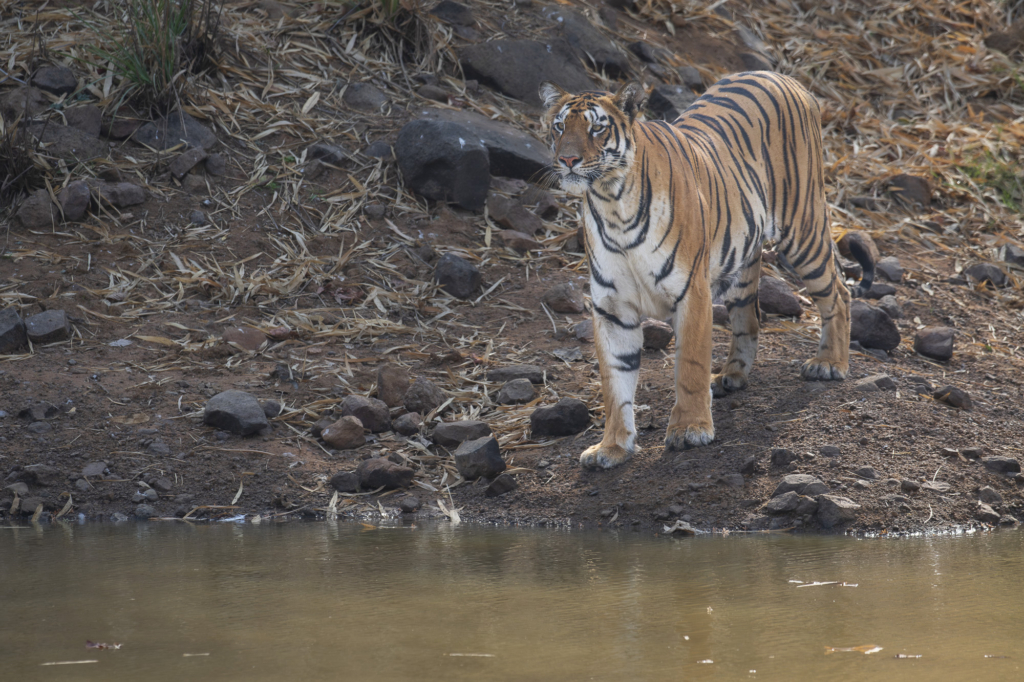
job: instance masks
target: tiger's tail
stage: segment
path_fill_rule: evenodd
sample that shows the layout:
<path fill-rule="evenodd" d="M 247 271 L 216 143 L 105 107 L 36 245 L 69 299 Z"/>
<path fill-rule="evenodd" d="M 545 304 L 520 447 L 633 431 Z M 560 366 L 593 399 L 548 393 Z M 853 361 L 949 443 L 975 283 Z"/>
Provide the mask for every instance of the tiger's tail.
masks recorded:
<path fill-rule="evenodd" d="M 875 264 L 869 251 L 857 240 L 851 239 L 848 242 L 851 254 L 854 258 L 861 266 L 863 271 L 861 279 L 859 283 L 851 289 L 851 296 L 855 298 L 864 296 L 871 288 L 874 278 Z"/>

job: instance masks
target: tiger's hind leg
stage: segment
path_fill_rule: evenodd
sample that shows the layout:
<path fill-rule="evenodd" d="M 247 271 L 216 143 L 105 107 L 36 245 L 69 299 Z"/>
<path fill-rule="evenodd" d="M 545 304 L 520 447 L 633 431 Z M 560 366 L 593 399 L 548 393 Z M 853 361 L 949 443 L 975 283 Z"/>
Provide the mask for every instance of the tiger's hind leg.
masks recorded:
<path fill-rule="evenodd" d="M 757 258 L 743 270 L 739 274 L 737 279 L 725 294 L 725 305 L 729 313 L 732 336 L 728 357 L 720 373 L 712 377 L 712 391 L 715 397 L 722 397 L 731 392 L 747 387 L 749 372 L 756 358 L 759 330 L 758 307 L 758 290 L 761 264 L 759 247 Z"/>
<path fill-rule="evenodd" d="M 795 253 L 786 253 L 787 257 L 807 288 L 807 292 L 815 302 L 821 319 L 821 335 L 817 355 L 803 364 L 800 375 L 807 380 L 842 380 L 846 378 L 849 368 L 850 318 L 851 296 L 838 272 L 832 243 L 826 228 L 818 231 L 814 240 Z"/>

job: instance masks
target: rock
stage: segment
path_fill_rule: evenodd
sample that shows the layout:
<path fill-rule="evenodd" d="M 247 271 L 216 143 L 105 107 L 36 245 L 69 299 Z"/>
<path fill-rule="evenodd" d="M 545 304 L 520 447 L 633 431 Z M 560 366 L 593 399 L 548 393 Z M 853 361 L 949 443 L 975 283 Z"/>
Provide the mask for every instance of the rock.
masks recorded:
<path fill-rule="evenodd" d="M 468 144 L 470 140 L 478 142 L 485 147 L 488 153 L 490 174 L 494 176 L 531 181 L 540 171 L 548 168 L 550 164 L 550 152 L 548 146 L 534 137 L 507 124 L 492 120 L 474 112 L 449 109 L 428 108 L 420 112 L 421 120 L 445 124 L 443 129 L 464 139 Z"/>
<path fill-rule="evenodd" d="M 518 488 L 518 484 L 514 477 L 508 474 L 501 473 L 488 486 L 485 491 L 485 496 L 490 497 L 496 497 L 515 490 Z"/>
<path fill-rule="evenodd" d="M 53 226 L 60 218 L 58 210 L 53 203 L 47 190 L 41 189 L 33 192 L 22 202 L 15 216 L 24 228 L 33 229 Z"/>
<path fill-rule="evenodd" d="M 435 427 L 431 437 L 434 443 L 450 448 L 455 447 L 466 441 L 484 438 L 492 434 L 491 429 L 486 422 L 473 420 L 461 420 L 452 422 L 443 422 Z"/>
<path fill-rule="evenodd" d="M 895 297 L 896 296 L 888 295 L 882 297 L 878 302 L 877 307 L 888 315 L 892 320 L 897 320 L 903 317 L 902 308 Z"/>
<path fill-rule="evenodd" d="M 629 72 L 629 62 L 625 54 L 619 50 L 615 43 L 594 26 L 583 14 L 565 7 L 549 6 L 541 9 L 541 15 L 549 21 L 556 23 L 560 35 L 581 60 L 592 65 L 598 71 L 603 71 L 612 79 L 624 76 Z"/>
<path fill-rule="evenodd" d="M 1018 460 L 1010 457 L 1000 456 L 990 456 L 981 458 L 982 465 L 989 471 L 995 473 L 1004 474 L 1021 473 L 1021 466 Z"/>
<path fill-rule="evenodd" d="M 662 84 L 654 87 L 651 91 L 646 105 L 653 115 L 653 119 L 661 119 L 671 122 L 680 116 L 698 97 L 691 89 L 683 85 L 668 85 Z"/>
<path fill-rule="evenodd" d="M 923 377 L 910 375 L 907 380 L 911 385 L 912 390 L 919 394 L 931 396 L 934 391 L 933 385 Z"/>
<path fill-rule="evenodd" d="M 126 118 L 118 116 L 112 119 L 103 121 L 101 128 L 101 133 L 111 139 L 119 141 L 127 139 L 133 136 L 146 121 L 136 119 Z"/>
<path fill-rule="evenodd" d="M 317 160 L 333 165 L 340 165 L 350 158 L 349 152 L 342 146 L 326 141 L 322 140 L 312 144 L 307 148 L 306 155 L 308 161 Z"/>
<path fill-rule="evenodd" d="M 419 432 L 420 427 L 422 423 L 422 418 L 420 414 L 416 412 L 408 412 L 393 421 L 393 429 L 400 434 L 406 436 L 411 436 Z"/>
<path fill-rule="evenodd" d="M 1020 523 L 1016 518 L 1011 515 L 1001 515 L 999 521 L 999 525 L 1004 526 L 1016 526 Z"/>
<path fill-rule="evenodd" d="M 1000 493 L 990 486 L 983 486 L 978 491 L 978 498 L 983 503 L 991 505 L 1002 505 L 1003 501 L 1003 497 Z"/>
<path fill-rule="evenodd" d="M 393 160 L 395 157 L 394 153 L 390 144 L 383 140 L 376 140 L 367 147 L 363 152 L 364 155 L 373 158 L 389 160 Z"/>
<path fill-rule="evenodd" d="M 102 112 L 100 108 L 94 105 L 82 105 L 84 106 L 73 107 L 65 110 L 64 115 L 68 126 L 77 129 L 91 137 L 99 137 L 101 131 L 102 117 Z"/>
<path fill-rule="evenodd" d="M 854 521 L 861 506 L 844 497 L 824 494 L 818 497 L 817 518 L 821 526 L 828 529 L 844 523 Z"/>
<path fill-rule="evenodd" d="M 66 313 L 62 310 L 49 310 L 29 317 L 25 321 L 25 328 L 29 340 L 37 344 L 42 344 L 63 341 L 71 336 L 71 325 Z"/>
<path fill-rule="evenodd" d="M 355 449 L 365 444 L 364 425 L 358 417 L 350 415 L 345 415 L 322 430 L 320 436 L 327 445 L 334 449 L 343 450 Z"/>
<path fill-rule="evenodd" d="M 503 405 L 528 403 L 535 398 L 536 392 L 530 379 L 520 378 L 505 383 L 499 391 L 495 399 L 498 404 Z"/>
<path fill-rule="evenodd" d="M 854 385 L 855 390 L 869 392 L 884 390 L 891 391 L 895 391 L 896 387 L 895 382 L 886 374 L 882 373 L 872 375 L 859 380 Z"/>
<path fill-rule="evenodd" d="M 1024 250 L 1018 246 L 1013 244 L 1007 244 L 999 248 L 999 256 L 1003 262 L 1010 263 L 1024 268 Z"/>
<path fill-rule="evenodd" d="M 383 364 L 377 370 L 377 398 L 389 407 L 397 407 L 402 405 L 404 396 L 410 386 L 409 374 L 407 369 L 393 364 Z"/>
<path fill-rule="evenodd" d="M 771 466 L 786 466 L 799 459 L 798 455 L 789 449 L 783 448 L 778 448 L 771 451 Z"/>
<path fill-rule="evenodd" d="M 444 103 L 448 103 L 448 93 L 444 88 L 434 85 L 427 84 L 429 85 L 424 85 L 417 89 L 417 95 L 426 99 Z"/>
<path fill-rule="evenodd" d="M 750 476 L 757 472 L 757 460 L 755 456 L 750 456 L 744 460 L 739 469 L 739 473 L 745 476 Z"/>
<path fill-rule="evenodd" d="M 169 169 L 172 175 L 179 180 L 189 173 L 193 168 L 206 159 L 208 155 L 205 149 L 196 147 L 187 150 L 176 156 L 169 165 Z"/>
<path fill-rule="evenodd" d="M 864 466 L 857 469 L 854 473 L 860 478 L 870 480 L 876 480 L 880 478 L 880 474 L 873 468 L 869 466 Z"/>
<path fill-rule="evenodd" d="M 275 400 L 261 401 L 261 406 L 268 420 L 279 416 L 283 409 L 281 403 Z"/>
<path fill-rule="evenodd" d="M 915 336 L 914 345 L 915 352 L 930 358 L 941 361 L 947 361 L 953 356 L 954 329 L 947 327 L 930 326 L 918 331 Z"/>
<path fill-rule="evenodd" d="M 531 365 L 509 365 L 511 366 L 492 368 L 487 373 L 487 380 L 493 382 L 505 382 L 522 378 L 528 379 L 532 384 L 540 384 L 544 383 L 545 370 L 539 366 Z"/>
<path fill-rule="evenodd" d="M 642 321 L 641 326 L 643 334 L 643 347 L 648 349 L 661 350 L 667 347 L 671 342 L 674 336 L 674 331 L 670 325 L 663 321 L 654 319 L 647 319 Z"/>
<path fill-rule="evenodd" d="M 980 521 L 993 525 L 998 524 L 1001 517 L 989 504 L 979 503 L 977 512 L 975 518 Z"/>
<path fill-rule="evenodd" d="M 200 148 L 208 150 L 215 146 L 218 141 L 214 133 L 186 112 L 178 110 L 138 128 L 134 137 L 134 142 L 159 150 L 166 150 L 184 142 L 188 148 Z"/>
<path fill-rule="evenodd" d="M 738 55 L 743 65 L 745 71 L 769 71 L 773 69 L 771 61 L 763 54 L 756 52 L 743 52 Z"/>
<path fill-rule="evenodd" d="M 851 303 L 851 339 L 858 341 L 863 347 L 890 351 L 899 346 L 901 340 L 899 331 L 894 322 L 884 311 L 856 298 Z"/>
<path fill-rule="evenodd" d="M 18 412 L 18 418 L 33 422 L 51 419 L 55 417 L 59 414 L 59 408 L 49 403 L 41 402 L 25 408 Z"/>
<path fill-rule="evenodd" d="M 43 435 L 51 432 L 53 428 L 49 423 L 43 422 L 35 422 L 30 424 L 27 428 L 28 431 L 37 435 Z"/>
<path fill-rule="evenodd" d="M 900 483 L 900 487 L 901 491 L 905 492 L 910 493 L 918 492 L 921 488 L 921 484 L 916 481 L 908 479 L 903 479 Z"/>
<path fill-rule="evenodd" d="M 0 355 L 13 353 L 27 344 L 27 336 L 25 324 L 14 307 L 9 307 L 0 310 Z"/>
<path fill-rule="evenodd" d="M 487 198 L 486 204 L 489 217 L 497 224 L 507 229 L 525 234 L 531 237 L 543 229 L 543 224 L 540 218 L 526 208 L 518 201 L 492 191 Z"/>
<path fill-rule="evenodd" d="M 970 459 L 980 459 L 988 455 L 988 449 L 981 447 L 972 447 L 968 448 L 963 448 L 959 453 Z M 953 450 L 951 456 L 957 456 L 957 451 Z"/>
<path fill-rule="evenodd" d="M 719 304 L 715 304 L 713 307 L 713 324 L 719 325 L 727 327 L 730 326 L 730 316 L 728 310 L 725 305 Z"/>
<path fill-rule="evenodd" d="M 549 288 L 542 296 L 542 302 L 555 313 L 566 314 L 577 314 L 585 311 L 582 293 L 571 281 Z"/>
<path fill-rule="evenodd" d="M 600 89 L 591 80 L 566 43 L 560 40 L 541 42 L 530 40 L 495 40 L 485 43 L 466 47 L 461 50 L 460 63 L 467 78 L 472 78 L 509 96 L 521 100 L 536 109 L 544 107 L 538 96 L 540 83 L 550 81 L 573 93 Z"/>
<path fill-rule="evenodd" d="M 987 282 L 998 288 L 1006 286 L 1008 282 L 1006 274 L 998 267 L 990 263 L 977 263 L 963 270 L 965 274 L 976 282 Z"/>
<path fill-rule="evenodd" d="M 725 474 L 718 477 L 717 482 L 730 487 L 743 487 L 745 480 L 743 475 L 738 473 L 731 473 L 729 474 Z"/>
<path fill-rule="evenodd" d="M 760 308 L 764 313 L 796 317 L 802 315 L 802 305 L 787 283 L 775 277 L 764 275 L 760 280 L 758 291 L 758 299 Z"/>
<path fill-rule="evenodd" d="M 108 204 L 119 208 L 123 208 L 143 203 L 146 198 L 146 193 L 143 188 L 128 182 L 110 182 L 92 179 L 87 179 L 86 182 L 89 186 L 95 202 Z"/>
<path fill-rule="evenodd" d="M 415 472 L 410 468 L 398 465 L 385 458 L 372 458 L 361 462 L 356 470 L 361 488 L 369 490 L 374 490 L 382 487 L 388 490 L 408 487 L 412 481 Z"/>
<path fill-rule="evenodd" d="M 513 230 L 501 230 L 497 234 L 503 245 L 512 249 L 520 253 L 542 249 L 544 246 L 525 233 Z"/>
<path fill-rule="evenodd" d="M 386 210 L 383 205 L 374 202 L 372 203 L 365 204 L 363 208 L 364 214 L 370 218 L 377 219 L 384 217 Z"/>
<path fill-rule="evenodd" d="M 387 405 L 381 400 L 358 395 L 349 395 L 341 402 L 340 411 L 343 416 L 353 416 L 359 419 L 363 426 L 374 434 L 391 430 L 390 412 Z"/>
<path fill-rule="evenodd" d="M 894 296 L 896 289 L 892 285 L 876 282 L 872 284 L 869 290 L 863 293 L 863 297 L 867 299 L 881 299 L 890 296 Z"/>
<path fill-rule="evenodd" d="M 947 385 L 934 391 L 933 398 L 959 409 L 970 410 L 974 407 L 971 397 L 967 392 L 955 387 Z"/>
<path fill-rule="evenodd" d="M 107 470 L 107 464 L 102 461 L 94 461 L 96 462 L 91 462 L 84 466 L 81 472 L 82 477 L 87 478 L 98 478 L 103 476 Z"/>
<path fill-rule="evenodd" d="M 491 188 L 496 191 L 488 196 L 489 200 L 494 193 L 502 193 L 514 196 L 521 194 L 527 189 L 528 183 L 522 179 L 514 178 L 492 177 L 491 184 Z"/>
<path fill-rule="evenodd" d="M 58 96 L 71 94 L 78 88 L 78 80 L 71 68 L 60 66 L 47 66 L 39 69 L 32 77 L 31 84 L 40 89 L 54 94 Z"/>
<path fill-rule="evenodd" d="M 796 491 L 790 491 L 781 495 L 771 498 L 765 506 L 766 513 L 771 514 L 784 514 L 792 512 L 795 510 L 802 497 Z"/>
<path fill-rule="evenodd" d="M 421 502 L 416 496 L 406 496 L 400 500 L 399 507 L 402 513 L 415 513 L 421 508 Z"/>
<path fill-rule="evenodd" d="M 58 195 L 58 200 L 61 206 L 63 216 L 66 221 L 78 221 L 86 214 L 91 198 L 90 190 L 86 182 L 80 180 L 69 183 Z"/>
<path fill-rule="evenodd" d="M 819 448 L 819 455 L 826 457 L 836 457 L 841 456 L 842 452 L 838 447 L 830 445 L 824 445 Z"/>
<path fill-rule="evenodd" d="M 75 482 L 75 488 L 81 492 L 88 492 L 94 488 L 87 480 L 79 478 Z"/>
<path fill-rule="evenodd" d="M 900 174 L 890 179 L 888 183 L 888 191 L 898 202 L 910 208 L 928 208 L 931 203 L 931 189 L 928 180 L 922 177 L 906 174 Z"/>
<path fill-rule="evenodd" d="M 215 176 L 224 176 L 227 171 L 227 162 L 224 154 L 218 153 L 208 155 L 204 162 L 204 167 L 208 175 Z"/>
<path fill-rule="evenodd" d="M 774 497 L 793 491 L 805 496 L 814 496 L 826 493 L 830 490 L 827 485 L 817 478 L 808 474 L 791 474 L 784 477 L 771 496 Z"/>
<path fill-rule="evenodd" d="M 899 283 L 902 279 L 904 272 L 897 257 L 892 256 L 888 256 L 875 263 L 875 270 L 891 282 Z"/>
<path fill-rule="evenodd" d="M 28 86 L 20 86 L 8 92 L 0 101 L 0 111 L 6 121 L 13 121 L 20 117 L 27 120 L 36 116 L 46 110 L 50 106 L 50 101 L 42 91 L 37 88 Z"/>
<path fill-rule="evenodd" d="M 242 436 L 253 434 L 267 427 L 269 423 L 257 399 L 248 393 L 233 389 L 219 393 L 209 400 L 205 407 L 204 414 L 204 424 L 212 426 Z"/>
<path fill-rule="evenodd" d="M 642 61 L 649 64 L 656 64 L 661 61 L 664 55 L 664 51 L 649 44 L 643 41 L 635 41 L 627 45 L 627 48 Z"/>
<path fill-rule="evenodd" d="M 145 504 L 139 504 L 134 511 L 135 518 L 142 520 L 153 518 L 158 516 L 158 512 L 151 505 Z"/>
<path fill-rule="evenodd" d="M 22 467 L 19 478 L 24 481 L 34 485 L 43 487 L 58 486 L 62 484 L 64 477 L 58 469 L 52 466 L 45 464 L 35 464 Z"/>
<path fill-rule="evenodd" d="M 443 0 L 429 12 L 442 21 L 451 24 L 461 26 L 473 26 L 476 22 L 472 10 L 467 6 L 451 0 Z"/>
<path fill-rule="evenodd" d="M 867 232 L 859 231 L 847 231 L 836 243 L 841 255 L 846 258 L 856 260 L 851 249 L 851 242 L 856 242 L 862 249 L 867 251 L 874 263 L 880 262 L 881 256 L 877 246 L 871 236 Z"/>
<path fill-rule="evenodd" d="M 395 148 L 395 152 L 404 181 L 409 188 L 429 199 L 440 201 L 451 201 L 466 209 L 479 212 L 484 206 L 490 182 L 490 158 L 486 147 L 477 139 L 473 138 L 456 126 L 443 122 L 420 119 L 406 124 L 399 133 Z"/>
<path fill-rule="evenodd" d="M 157 477 L 151 481 L 151 487 L 159 493 L 166 493 L 170 492 L 173 486 L 172 482 L 167 477 Z"/>
<path fill-rule="evenodd" d="M 436 262 L 434 273 L 434 278 L 446 292 L 459 299 L 469 299 L 480 287 L 482 280 L 481 274 L 475 266 L 457 255 L 451 253 L 447 253 Z"/>
<path fill-rule="evenodd" d="M 489 436 L 463 442 L 454 453 L 455 463 L 460 475 L 467 479 L 473 480 L 479 478 L 494 478 L 506 469 L 506 464 L 501 457 L 499 445 L 494 437 Z"/>
<path fill-rule="evenodd" d="M 170 454 L 170 447 L 162 441 L 158 440 L 149 444 L 146 449 L 149 454 L 160 456 L 166 456 Z"/>
<path fill-rule="evenodd" d="M 985 44 L 990 48 L 1004 53 L 1009 56 L 1018 51 L 1024 46 L 1024 20 L 1017 19 L 1006 31 L 993 32 L 984 38 Z"/>
<path fill-rule="evenodd" d="M 533 438 L 549 436 L 555 437 L 572 435 L 583 431 L 590 423 L 589 411 L 585 403 L 577 399 L 571 398 L 562 398 L 554 406 L 537 408 L 531 416 L 531 433 Z"/>
<path fill-rule="evenodd" d="M 594 328 L 592 319 L 588 319 L 576 324 L 573 328 L 573 332 L 578 341 L 592 343 L 594 340 Z"/>
<path fill-rule="evenodd" d="M 446 401 L 444 393 L 432 382 L 422 377 L 417 377 L 404 396 L 404 406 L 408 411 L 426 415 Z"/>
<path fill-rule="evenodd" d="M 359 476 L 354 472 L 347 471 L 337 473 L 331 477 L 329 484 L 335 490 L 341 493 L 356 493 L 360 491 L 359 480 Z"/>
<path fill-rule="evenodd" d="M 520 198 L 521 203 L 525 206 L 532 206 L 534 214 L 544 219 L 553 219 L 558 216 L 559 208 L 558 202 L 552 194 L 534 185 L 528 187 Z"/>
<path fill-rule="evenodd" d="M 224 330 L 222 334 L 223 341 L 227 343 L 232 343 L 249 352 L 257 352 L 267 341 L 267 336 L 263 331 L 249 327 L 231 327 Z"/>

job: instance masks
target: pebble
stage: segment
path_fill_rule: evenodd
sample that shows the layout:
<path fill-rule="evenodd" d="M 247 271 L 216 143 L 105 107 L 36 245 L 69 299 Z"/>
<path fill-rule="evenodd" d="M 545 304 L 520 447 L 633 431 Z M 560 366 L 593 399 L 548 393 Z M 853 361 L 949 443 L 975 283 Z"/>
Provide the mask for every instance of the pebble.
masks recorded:
<path fill-rule="evenodd" d="M 457 448 L 454 454 L 455 463 L 460 475 L 467 479 L 472 480 L 479 478 L 493 478 L 505 470 L 506 465 L 500 454 L 500 448 L 496 439 L 492 435 L 478 439 L 465 441 Z"/>
<path fill-rule="evenodd" d="M 1000 456 L 989 456 L 981 459 L 981 462 L 986 469 L 995 473 L 1001 473 L 1005 474 L 1012 473 L 1021 473 L 1021 466 L 1018 460 L 1010 457 Z"/>
<path fill-rule="evenodd" d="M 25 320 L 25 328 L 29 340 L 37 344 L 43 344 L 65 340 L 71 336 L 71 324 L 64 310 L 48 310 L 29 317 Z"/>
<path fill-rule="evenodd" d="M 417 497 L 413 496 L 406 496 L 399 501 L 399 506 L 402 513 L 414 513 L 420 509 L 421 503 Z"/>
<path fill-rule="evenodd" d="M 898 283 L 902 280 L 904 273 L 903 269 L 898 258 L 894 256 L 888 256 L 878 261 L 875 265 L 876 270 L 889 281 Z"/>
<path fill-rule="evenodd" d="M 900 489 L 904 492 L 912 493 L 920 490 L 921 486 L 919 482 L 908 479 L 905 479 L 900 482 Z"/>
<path fill-rule="evenodd" d="M 275 400 L 269 400 L 261 402 L 261 406 L 267 418 L 272 419 L 280 415 L 282 408 L 281 403 Z"/>
<path fill-rule="evenodd" d="M 895 382 L 887 374 L 881 373 L 866 377 L 855 382 L 854 387 L 855 390 L 865 392 L 876 392 L 884 390 L 891 391 L 896 390 Z"/>
<path fill-rule="evenodd" d="M 143 520 L 158 516 L 157 512 L 154 507 L 147 504 L 139 504 L 134 511 L 134 516 L 138 519 Z"/>
<path fill-rule="evenodd" d="M 346 450 L 358 448 L 365 444 L 364 426 L 359 418 L 351 415 L 345 415 L 322 430 L 320 436 L 328 446 L 340 450 Z"/>
<path fill-rule="evenodd" d="M 814 496 L 823 494 L 829 492 L 828 486 L 818 478 L 808 474 L 791 474 L 784 477 L 772 494 L 773 497 L 793 491 L 806 496 Z"/>
<path fill-rule="evenodd" d="M 713 318 L 713 324 L 728 327 L 730 326 L 730 316 L 728 310 L 725 305 L 720 304 L 716 304 L 712 306 Z"/>
<path fill-rule="evenodd" d="M 419 432 L 420 427 L 422 423 L 422 418 L 420 414 L 416 412 L 408 412 L 394 420 L 393 425 L 394 430 L 400 434 L 406 436 L 411 436 Z"/>
<path fill-rule="evenodd" d="M 189 222 L 194 225 L 199 226 L 204 226 L 208 224 L 209 220 L 207 214 L 201 210 L 195 209 L 190 212 L 189 217 Z"/>
<path fill-rule="evenodd" d="M 495 382 L 506 382 L 517 379 L 523 378 L 527 379 L 534 384 L 540 384 L 544 383 L 545 370 L 541 367 L 533 365 L 509 365 L 511 366 L 499 367 L 490 369 L 487 374 L 488 381 Z"/>
<path fill-rule="evenodd" d="M 5 487 L 4 490 L 10 491 L 10 492 L 19 496 L 19 497 L 23 497 L 27 495 L 29 491 L 28 484 L 19 481 Z"/>
<path fill-rule="evenodd" d="M 402 405 L 404 397 L 410 386 L 409 372 L 406 368 L 393 364 L 387 363 L 380 366 L 377 371 L 377 398 L 383 402 L 389 407 L 397 407 Z"/>
<path fill-rule="evenodd" d="M 590 415 L 586 404 L 576 398 L 562 398 L 554 406 L 537 408 L 531 416 L 531 432 L 533 437 L 556 436 L 564 436 L 573 435 L 582 431 L 590 424 Z"/>
<path fill-rule="evenodd" d="M 76 480 L 75 484 L 75 488 L 82 492 L 87 492 L 92 490 L 92 486 L 84 479 L 80 478 Z"/>
<path fill-rule="evenodd" d="M 877 307 L 887 314 L 891 319 L 896 320 L 901 319 L 903 315 L 902 308 L 894 295 L 886 295 L 879 300 Z"/>
<path fill-rule="evenodd" d="M 495 478 L 488 486 L 485 491 L 486 497 L 496 497 L 515 490 L 518 488 L 518 484 L 514 477 L 508 474 L 502 473 Z"/>
<path fill-rule="evenodd" d="M 514 230 L 501 230 L 496 233 L 498 237 L 504 245 L 520 253 L 541 249 L 543 245 L 525 233 Z"/>
<path fill-rule="evenodd" d="M 854 474 L 863 479 L 876 480 L 880 478 L 880 474 L 872 467 L 868 466 L 864 466 L 855 470 Z"/>
<path fill-rule="evenodd" d="M 403 397 L 404 406 L 408 411 L 426 415 L 444 403 L 446 399 L 445 395 L 437 385 L 423 377 L 417 377 Z"/>
<path fill-rule="evenodd" d="M 426 99 L 446 103 L 448 102 L 448 96 L 447 92 L 444 88 L 434 85 L 427 84 L 422 86 L 416 91 L 418 95 Z"/>
<path fill-rule="evenodd" d="M 900 174 L 890 179 L 888 185 L 888 190 L 897 201 L 906 206 L 913 208 L 928 208 L 931 203 L 931 189 L 927 178 L 908 174 Z"/>
<path fill-rule="evenodd" d="M 819 454 L 825 457 L 837 457 L 842 455 L 841 451 L 837 446 L 826 445 L 819 448 Z"/>
<path fill-rule="evenodd" d="M 643 347 L 648 349 L 657 350 L 661 350 L 667 347 L 671 342 L 674 336 L 674 331 L 670 325 L 663 321 L 654 319 L 646 319 L 641 323 L 641 327 L 643 334 Z"/>
<path fill-rule="evenodd" d="M 757 458 L 754 456 L 748 456 L 741 465 L 738 471 L 740 475 L 749 476 L 753 474 L 757 471 Z"/>
<path fill-rule="evenodd" d="M 533 400 L 536 395 L 536 391 L 531 380 L 524 378 L 510 380 L 502 386 L 497 395 L 495 400 L 499 405 L 520 404 L 527 403 Z"/>
<path fill-rule="evenodd" d="M 348 395 L 340 404 L 341 415 L 356 417 L 366 429 L 373 433 L 379 433 L 391 430 L 390 412 L 387 405 L 383 401 L 359 395 Z"/>
<path fill-rule="evenodd" d="M 360 491 L 359 482 L 359 477 L 355 472 L 349 471 L 336 473 L 329 481 L 331 487 L 335 490 L 342 493 L 356 493 Z"/>
<path fill-rule="evenodd" d="M 253 434 L 267 427 L 269 423 L 263 409 L 256 398 L 245 392 L 233 389 L 217 394 L 207 402 L 204 412 L 204 424 L 242 436 Z"/>
<path fill-rule="evenodd" d="M 953 407 L 968 410 L 973 409 L 973 403 L 971 397 L 967 392 L 952 386 L 945 386 L 934 391 L 933 398 L 939 401 L 947 404 Z"/>
<path fill-rule="evenodd" d="M 732 473 L 730 474 L 725 474 L 718 477 L 717 482 L 732 487 L 742 487 L 745 481 L 744 476 L 738 473 Z"/>
<path fill-rule="evenodd" d="M 875 282 L 868 291 L 863 294 L 864 298 L 871 299 L 879 299 L 879 300 L 888 296 L 894 296 L 897 290 L 891 285 L 879 282 Z"/>
<path fill-rule="evenodd" d="M 431 437 L 436 444 L 451 448 L 456 447 L 465 441 L 479 439 L 492 435 L 491 428 L 486 422 L 474 420 L 460 420 L 452 422 L 443 422 L 435 427 Z"/>
<path fill-rule="evenodd" d="M 463 300 L 468 299 L 480 288 L 482 277 L 477 267 L 464 259 L 452 253 L 446 253 L 435 263 L 434 278 L 444 291 L 455 297 Z"/>
<path fill-rule="evenodd" d="M 771 462 L 772 466 L 786 466 L 799 459 L 798 455 L 790 449 L 782 448 L 778 448 L 771 451 Z"/>
<path fill-rule="evenodd" d="M 918 331 L 915 336 L 914 345 L 915 352 L 929 358 L 941 361 L 947 361 L 952 357 L 954 348 L 954 336 L 955 332 L 952 328 L 939 326 L 930 326 Z"/>
<path fill-rule="evenodd" d="M 990 263 L 977 263 L 965 269 L 963 273 L 976 282 L 987 282 L 998 288 L 1005 286 L 1008 281 L 1006 274 L 998 267 Z"/>
<path fill-rule="evenodd" d="M 552 312 L 563 314 L 579 314 L 585 310 L 582 294 L 572 281 L 552 287 L 545 292 L 541 300 Z"/>
<path fill-rule="evenodd" d="M 53 428 L 49 423 L 40 421 L 32 423 L 27 427 L 27 430 L 36 435 L 43 435 L 51 432 Z"/>
<path fill-rule="evenodd" d="M 268 341 L 265 333 L 257 329 L 250 327 L 232 327 L 224 330 L 222 334 L 222 338 L 225 343 L 233 343 L 245 350 L 251 352 L 256 352 Z"/>
<path fill-rule="evenodd" d="M 359 478 L 360 487 L 371 491 L 381 487 L 387 490 L 405 488 L 411 483 L 415 473 L 412 469 L 398 465 L 385 458 L 378 457 L 362 461 L 357 468 L 356 472 Z"/>
<path fill-rule="evenodd" d="M 891 317 L 882 310 L 856 298 L 851 303 L 851 340 L 857 341 L 865 348 L 875 348 L 887 351 L 895 349 L 900 343 L 901 339 L 899 331 Z"/>
<path fill-rule="evenodd" d="M 0 311 L 0 354 L 5 354 L 13 352 L 25 345 L 27 340 L 25 325 L 17 311 L 11 306 Z"/>
<path fill-rule="evenodd" d="M 844 497 L 824 494 L 818 498 L 818 508 L 816 514 L 819 523 L 825 528 L 832 528 L 838 525 L 854 521 L 861 506 Z"/>

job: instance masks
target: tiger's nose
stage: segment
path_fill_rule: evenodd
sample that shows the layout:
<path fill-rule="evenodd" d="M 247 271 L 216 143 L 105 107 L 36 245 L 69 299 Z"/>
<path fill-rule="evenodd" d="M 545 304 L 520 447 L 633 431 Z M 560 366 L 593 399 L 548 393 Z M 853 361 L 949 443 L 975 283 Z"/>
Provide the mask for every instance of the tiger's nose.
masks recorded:
<path fill-rule="evenodd" d="M 566 157 L 568 156 L 560 156 L 559 159 L 567 168 L 571 169 L 580 162 L 580 157 L 576 156 Z"/>

